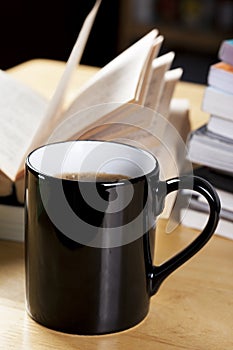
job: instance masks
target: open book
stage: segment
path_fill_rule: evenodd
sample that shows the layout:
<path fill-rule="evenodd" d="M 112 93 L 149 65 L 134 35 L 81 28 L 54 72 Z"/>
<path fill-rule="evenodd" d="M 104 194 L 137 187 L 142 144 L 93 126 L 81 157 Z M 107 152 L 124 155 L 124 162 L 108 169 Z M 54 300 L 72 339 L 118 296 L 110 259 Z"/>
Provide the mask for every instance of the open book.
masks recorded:
<path fill-rule="evenodd" d="M 132 125 L 149 128 L 154 115 L 150 113 L 148 118 L 141 118 L 141 114 L 137 112 L 143 105 L 149 110 L 158 111 L 166 117 L 168 116 L 170 103 L 176 82 L 180 79 L 182 72 L 181 68 L 170 70 L 174 56 L 173 52 L 157 57 L 163 40 L 156 29 L 150 32 L 101 69 L 78 90 L 71 103 L 67 106 L 66 99 L 69 85 L 73 75 L 76 71 L 101 1 L 99 0 L 86 18 L 53 96 L 49 102 L 32 89 L 18 81 L 6 72 L 0 71 L 0 121 L 1 125 L 0 134 L 0 196 L 6 196 L 11 193 L 14 185 L 19 203 L 24 201 L 24 168 L 25 158 L 32 149 L 48 142 L 79 138 L 83 137 L 87 138 L 102 137 L 110 132 L 117 133 L 123 130 L 109 127 L 109 123 L 116 126 L 122 122 Z"/>

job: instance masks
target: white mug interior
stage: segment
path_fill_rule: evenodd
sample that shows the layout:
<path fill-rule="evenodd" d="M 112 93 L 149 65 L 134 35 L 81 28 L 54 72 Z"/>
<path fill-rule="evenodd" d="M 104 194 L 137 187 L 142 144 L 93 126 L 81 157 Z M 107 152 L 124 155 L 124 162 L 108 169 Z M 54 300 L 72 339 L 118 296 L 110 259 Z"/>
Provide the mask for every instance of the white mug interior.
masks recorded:
<path fill-rule="evenodd" d="M 28 157 L 28 165 L 39 174 L 55 177 L 62 176 L 62 174 L 73 173 L 84 173 L 88 172 L 95 173 L 120 174 L 132 178 L 139 177 L 150 173 L 158 167 L 157 161 L 152 154 L 144 150 L 131 146 L 115 142 L 103 141 L 79 140 L 81 141 L 72 141 L 49 144 L 41 147 L 33 151 Z"/>

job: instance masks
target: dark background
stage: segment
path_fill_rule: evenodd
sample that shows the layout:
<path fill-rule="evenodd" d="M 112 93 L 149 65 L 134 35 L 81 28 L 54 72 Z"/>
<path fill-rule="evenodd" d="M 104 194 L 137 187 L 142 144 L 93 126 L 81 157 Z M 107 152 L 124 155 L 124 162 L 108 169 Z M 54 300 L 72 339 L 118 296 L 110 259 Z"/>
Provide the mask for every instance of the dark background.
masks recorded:
<path fill-rule="evenodd" d="M 172 49 L 176 54 L 173 67 L 181 66 L 184 70 L 182 80 L 205 83 L 209 65 L 217 61 L 217 53 L 221 40 L 233 36 L 233 29 L 222 30 L 221 25 L 208 29 L 211 41 L 217 33 L 219 40 L 209 49 L 196 43 L 192 45 L 187 45 L 187 40 L 182 46 L 182 35 L 186 34 L 187 25 L 190 32 L 190 44 L 193 36 L 202 38 L 202 34 L 206 32 L 206 28 L 202 27 L 203 21 L 198 23 L 196 27 L 190 29 L 186 20 L 182 28 L 182 18 L 177 18 L 177 8 L 184 3 L 189 10 L 196 3 L 192 0 L 180 1 L 168 0 L 103 0 L 101 5 L 83 57 L 81 63 L 102 67 L 111 60 L 125 48 L 147 32 L 151 28 L 147 24 L 139 30 L 135 27 L 135 35 L 133 35 L 122 44 L 121 36 L 122 28 L 127 32 L 127 26 L 132 26 L 131 20 L 135 15 L 139 2 L 146 6 L 154 1 L 155 21 L 149 25 L 159 28 L 162 24 L 162 33 L 166 39 L 161 50 L 161 54 Z M 0 68 L 4 70 L 23 62 L 35 58 L 46 58 L 66 61 L 71 51 L 84 20 L 94 3 L 94 0 L 85 0 L 67 1 L 41 0 L 36 2 L 27 0 L 15 0 L 7 1 L 3 0 L 1 4 L 0 38 L 1 42 Z M 166 27 L 171 31 L 173 27 L 180 28 L 178 40 L 174 39 L 169 39 L 169 35 L 166 36 Z M 227 0 L 220 1 L 213 0 L 216 6 L 215 12 L 219 11 L 219 6 L 224 2 L 233 7 L 233 1 Z M 126 14 L 125 6 L 131 2 L 130 13 Z M 201 6 L 210 0 L 195 1 Z M 176 14 L 171 18 L 172 10 Z M 233 25 L 233 14 L 232 16 L 232 27 Z"/>
<path fill-rule="evenodd" d="M 15 0 L 11 1 L 2 1 L 1 6 L 0 37 L 1 43 L 0 68 L 6 69 L 24 61 L 34 58 L 48 58 L 62 60 L 67 60 L 86 16 L 91 9 L 95 1 L 91 0 L 66 1 L 42 0 L 38 1 L 24 0 Z M 83 57 L 82 61 L 88 64 L 102 66 L 114 57 L 116 53 L 118 18 L 118 0 L 104 0 L 100 8 Z"/>

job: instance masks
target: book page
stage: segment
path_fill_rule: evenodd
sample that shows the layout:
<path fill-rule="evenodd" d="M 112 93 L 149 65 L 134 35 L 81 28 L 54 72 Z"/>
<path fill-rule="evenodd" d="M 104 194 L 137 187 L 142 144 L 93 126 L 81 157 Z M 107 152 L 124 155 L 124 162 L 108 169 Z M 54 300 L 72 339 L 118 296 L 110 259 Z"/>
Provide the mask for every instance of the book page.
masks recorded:
<path fill-rule="evenodd" d="M 153 71 L 152 65 L 153 61 L 157 56 L 163 42 L 164 38 L 164 37 L 160 35 L 160 36 L 155 39 L 153 44 L 151 48 L 150 54 L 148 56 L 147 61 L 144 66 L 142 71 L 137 90 L 136 95 L 136 99 L 138 100 L 141 105 L 145 105 L 145 99 L 149 88 L 152 75 Z"/>
<path fill-rule="evenodd" d="M 94 123 L 98 122 L 103 117 L 112 113 L 115 109 L 118 114 L 118 109 L 124 104 L 134 102 L 134 99 L 140 79 L 142 71 L 144 70 L 144 65 L 148 60 L 157 32 L 156 30 L 152 30 L 151 32 L 137 42 L 100 70 L 83 86 L 68 110 L 64 112 L 59 123 L 49 125 L 45 141 L 51 140 L 55 141 L 69 139 L 75 135 L 79 135 L 89 127 L 92 128 Z"/>
<path fill-rule="evenodd" d="M 167 118 L 169 114 L 169 109 L 170 103 L 177 81 L 181 78 L 183 71 L 181 68 L 177 68 L 168 71 L 165 73 L 164 82 L 164 86 L 160 101 L 159 102 L 158 110 L 157 110 L 163 117 Z"/>
<path fill-rule="evenodd" d="M 48 106 L 45 116 L 44 120 L 39 129 L 33 142 L 34 145 L 40 145 L 48 136 L 50 132 L 46 134 L 47 129 L 49 132 L 55 124 L 60 115 L 62 110 L 66 92 L 75 69 L 80 62 L 82 56 L 92 27 L 100 5 L 102 0 L 97 0 L 94 6 L 91 11 L 86 18 L 71 53 L 67 62 L 65 68 L 64 72 L 58 84 L 54 94 Z"/>
<path fill-rule="evenodd" d="M 19 167 L 24 157 L 31 142 L 34 137 L 44 115 L 47 105 L 47 101 L 38 94 L 12 78 L 6 73 L 0 70 L 0 111 L 1 109 L 0 118 L 1 135 L 0 140 L 0 168 L 13 182 L 15 178 Z"/>
<path fill-rule="evenodd" d="M 113 140 L 119 137 L 119 131 L 121 135 L 129 132 L 131 126 L 139 128 L 149 128 L 152 123 L 152 119 L 155 117 L 155 113 L 151 110 L 147 109 L 140 105 L 133 103 L 119 104 L 113 103 L 115 104 L 105 104 L 92 107 L 94 108 L 84 109 L 75 115 L 64 120 L 54 131 L 49 138 L 49 142 L 57 142 L 66 139 L 79 139 L 90 138 L 88 139 L 98 138 L 104 140 Z"/>
<path fill-rule="evenodd" d="M 164 76 L 164 83 L 161 95 L 157 109 L 158 117 L 153 119 L 153 123 L 151 125 L 151 131 L 156 130 L 157 134 L 159 129 L 159 134 L 162 140 L 167 126 L 168 124 L 167 120 L 169 116 L 170 106 L 170 104 L 175 87 L 175 86 L 177 82 L 180 78 L 182 74 L 183 70 L 180 68 L 176 68 L 178 69 L 173 69 L 166 72 Z"/>
<path fill-rule="evenodd" d="M 155 111 L 155 117 L 153 118 L 148 130 L 152 134 L 153 144 L 151 144 L 151 151 L 157 155 L 160 148 L 163 149 L 165 145 L 165 151 L 170 150 L 169 142 L 171 142 L 173 129 L 172 130 L 169 121 L 168 123 L 168 119 L 170 112 L 170 107 L 171 101 L 175 86 L 182 73 L 182 69 L 176 69 L 165 72 L 163 79 L 163 82 L 161 83 L 162 89 L 160 96 L 161 96 L 159 102 L 158 107 Z M 170 140 L 167 139 L 168 132 L 166 131 L 170 131 Z"/>
<path fill-rule="evenodd" d="M 104 67 L 82 88 L 80 92 L 66 112 L 64 114 L 64 118 L 72 115 L 83 109 L 97 105 L 107 103 L 127 103 L 134 100 L 135 98 L 142 71 L 150 53 L 155 38 L 157 34 L 157 30 L 152 30 L 152 31 L 126 50 Z"/>
<path fill-rule="evenodd" d="M 153 60 L 152 65 L 152 69 L 151 76 L 149 84 L 149 88 L 147 89 L 147 93 L 145 97 L 145 101 L 144 103 L 145 107 L 151 108 L 152 110 L 156 110 L 164 87 L 164 81 L 165 83 L 164 77 L 165 73 L 170 67 L 175 56 L 173 52 L 170 52 L 157 58 Z"/>
<path fill-rule="evenodd" d="M 180 99 L 172 98 L 171 101 L 169 111 L 169 121 L 174 127 L 174 129 L 171 127 L 166 128 L 165 133 L 163 137 L 164 142 L 164 146 L 162 145 L 153 151 L 159 161 L 161 169 L 161 179 L 163 180 L 174 177 L 180 176 L 183 172 L 183 168 L 185 160 L 185 141 L 190 131 L 189 112 L 189 103 L 187 99 Z M 170 232 L 177 226 L 177 222 L 172 220 L 175 219 L 171 215 L 172 211 L 174 207 L 177 196 L 177 192 L 173 192 L 166 198 L 165 203 L 165 207 L 163 211 L 160 215 L 160 218 L 170 219 L 169 220 L 166 226 L 166 232 Z"/>

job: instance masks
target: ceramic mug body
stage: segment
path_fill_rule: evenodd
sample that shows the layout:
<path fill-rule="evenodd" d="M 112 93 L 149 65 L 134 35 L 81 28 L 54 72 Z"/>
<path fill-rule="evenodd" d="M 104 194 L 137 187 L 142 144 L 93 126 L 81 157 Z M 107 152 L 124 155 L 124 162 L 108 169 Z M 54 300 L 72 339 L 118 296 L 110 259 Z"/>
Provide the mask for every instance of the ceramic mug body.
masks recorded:
<path fill-rule="evenodd" d="M 27 158 L 26 167 L 25 218 L 26 274 L 26 290 L 27 310 L 33 319 L 50 328 L 65 332 L 79 334 L 104 334 L 127 329 L 139 323 L 147 315 L 151 296 L 155 294 L 164 279 L 205 245 L 214 232 L 218 221 L 219 201 L 215 191 L 206 181 L 195 177 L 187 177 L 171 179 L 164 182 L 160 181 L 158 161 L 149 152 L 119 143 L 98 141 L 73 141 L 50 144 L 34 150 Z M 154 266 L 153 261 L 156 225 L 156 219 L 162 210 L 166 194 L 180 188 L 193 188 L 205 196 L 210 204 L 210 213 L 207 225 L 198 238 L 181 252 L 161 266 Z"/>

